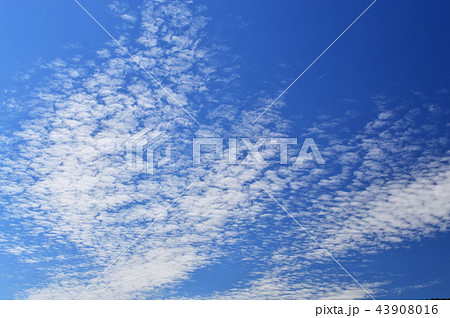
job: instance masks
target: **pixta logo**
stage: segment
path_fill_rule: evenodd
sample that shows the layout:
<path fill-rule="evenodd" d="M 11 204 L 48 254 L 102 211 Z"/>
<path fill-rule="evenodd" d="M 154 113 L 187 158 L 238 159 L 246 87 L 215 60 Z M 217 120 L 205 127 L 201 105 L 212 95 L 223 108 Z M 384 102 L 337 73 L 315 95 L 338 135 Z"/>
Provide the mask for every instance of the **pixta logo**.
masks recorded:
<path fill-rule="evenodd" d="M 202 161 L 202 153 L 205 158 L 210 161 L 213 157 L 210 150 L 213 149 L 215 159 L 223 160 L 226 159 L 228 164 L 237 164 L 246 165 L 250 164 L 263 165 L 267 163 L 262 154 L 260 149 L 264 146 L 273 146 L 279 148 L 279 159 L 278 164 L 285 165 L 292 163 L 295 165 L 301 165 L 308 160 L 314 160 L 319 164 L 326 164 L 315 142 L 312 138 L 306 138 L 302 145 L 299 153 L 295 160 L 289 160 L 288 145 L 294 146 L 298 144 L 297 138 L 259 138 L 256 142 L 252 142 L 249 138 L 228 138 L 228 151 L 224 152 L 224 138 L 195 138 L 193 141 L 193 161 L 194 165 L 200 165 Z M 240 162 L 238 159 L 238 149 L 242 149 L 248 153 Z M 206 151 L 202 151 L 202 146 L 206 147 Z"/>
<path fill-rule="evenodd" d="M 214 162 L 225 162 L 231 165 L 264 165 L 268 163 L 261 149 L 273 148 L 272 153 L 276 152 L 280 155 L 276 158 L 276 162 L 282 165 L 302 165 L 307 161 L 311 160 L 321 165 L 325 163 L 320 151 L 313 138 L 306 138 L 301 145 L 298 155 L 293 158 L 289 158 L 289 146 L 292 147 L 298 146 L 298 138 L 230 138 L 226 139 L 218 137 L 202 137 L 192 139 L 192 165 L 199 165 Z M 172 160 L 172 147 L 170 143 L 170 139 L 164 133 L 147 128 L 137 133 L 130 138 L 127 143 L 127 160 L 129 167 L 136 171 L 153 174 L 155 173 L 155 169 L 167 164 Z M 270 162 L 274 162 L 273 155 Z"/>
<path fill-rule="evenodd" d="M 126 144 L 127 151 L 126 152 L 128 165 L 132 169 L 150 174 L 154 174 L 156 166 L 158 168 L 170 162 L 171 158 L 171 146 L 169 142 L 170 139 L 161 132 L 153 130 L 149 128 L 145 128 L 131 137 Z M 156 161 L 155 156 L 155 150 L 164 147 L 163 158 Z"/>

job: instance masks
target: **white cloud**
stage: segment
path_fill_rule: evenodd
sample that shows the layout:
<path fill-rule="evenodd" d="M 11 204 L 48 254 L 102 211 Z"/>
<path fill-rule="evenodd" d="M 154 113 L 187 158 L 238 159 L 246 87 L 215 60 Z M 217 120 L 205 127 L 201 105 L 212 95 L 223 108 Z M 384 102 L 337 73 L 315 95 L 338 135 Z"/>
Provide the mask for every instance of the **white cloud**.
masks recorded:
<path fill-rule="evenodd" d="M 211 294 L 215 298 L 362 298 L 366 296 L 337 266 L 251 179 L 256 177 L 334 256 L 345 257 L 356 252 L 362 255 L 379 252 L 406 240 L 417 239 L 438 230 L 447 230 L 450 213 L 447 192 L 449 185 L 448 153 L 438 150 L 448 146 L 448 139 L 435 132 L 436 123 L 429 121 L 426 125 L 418 123 L 422 110 L 406 111 L 380 95 L 374 98 L 380 114 L 350 141 L 337 136 L 336 130 L 343 126 L 343 118 L 323 120 L 304 131 L 318 137 L 327 165 L 319 166 L 310 162 L 301 167 L 289 166 L 235 166 L 217 163 L 201 166 L 191 166 L 189 137 L 197 136 L 288 136 L 290 124 L 280 116 L 281 101 L 254 125 L 249 124 L 259 115 L 257 111 L 241 112 L 245 105 L 267 106 L 271 101 L 264 92 L 245 98 L 225 92 L 239 77 L 233 66 L 220 66 L 212 56 L 217 53 L 204 46 L 201 35 L 208 19 L 192 12 L 188 3 L 175 1 L 161 2 L 148 1 L 140 12 L 141 24 L 136 46 L 128 34 L 120 39 L 145 67 L 196 117 L 201 117 L 203 108 L 207 108 L 204 121 L 213 120 L 213 124 L 198 126 L 118 48 L 98 48 L 96 61 L 58 59 L 45 65 L 53 74 L 53 78 L 30 94 L 31 118 L 14 137 L 1 139 L 3 169 L 0 175 L 0 189 L 9 199 L 2 198 L 2 205 L 9 207 L 8 218 L 20 224 L 21 232 L 16 235 L 2 235 L 7 251 L 24 262 L 37 263 L 50 278 L 39 286 L 25 291 L 19 296 L 34 298 L 75 298 L 197 177 L 202 177 L 168 212 L 149 229 L 148 233 L 94 284 L 83 297 L 113 299 L 163 297 L 182 285 L 195 271 L 211 266 L 239 249 L 243 260 L 253 265 L 247 278 L 235 282 L 233 288 Z M 125 144 L 130 136 L 144 127 L 151 127 L 170 135 L 180 156 L 153 176 L 143 176 L 129 171 L 124 158 Z M 109 6 L 118 16 L 128 15 L 126 7 L 116 1 Z M 375 293 L 385 282 L 362 282 Z M 268 159 L 277 155 L 272 148 L 260 151 Z M 15 152 L 10 149 L 15 137 L 21 141 Z M 9 107 L 21 107 L 17 101 L 12 100 Z M 314 267 L 325 264 L 327 269 Z M 322 279 L 325 271 L 329 280 Z"/>

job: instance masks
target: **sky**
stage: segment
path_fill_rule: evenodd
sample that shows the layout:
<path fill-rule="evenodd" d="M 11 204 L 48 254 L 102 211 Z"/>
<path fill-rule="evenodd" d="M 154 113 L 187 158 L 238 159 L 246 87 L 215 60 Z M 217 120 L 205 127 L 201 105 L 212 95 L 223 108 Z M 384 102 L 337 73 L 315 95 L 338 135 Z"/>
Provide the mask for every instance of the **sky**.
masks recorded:
<path fill-rule="evenodd" d="M 420 299 L 449 297 L 450 229 L 450 58 L 449 1 L 273 0 L 224 1 L 108 0 L 27 1 L 0 3 L 0 250 L 0 299 Z"/>

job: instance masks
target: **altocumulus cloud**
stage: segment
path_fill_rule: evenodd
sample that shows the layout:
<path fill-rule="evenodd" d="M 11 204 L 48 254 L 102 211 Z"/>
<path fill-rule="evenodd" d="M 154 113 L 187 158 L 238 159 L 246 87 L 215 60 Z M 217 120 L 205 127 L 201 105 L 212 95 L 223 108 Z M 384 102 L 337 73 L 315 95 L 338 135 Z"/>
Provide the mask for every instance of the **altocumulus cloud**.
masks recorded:
<path fill-rule="evenodd" d="M 231 53 L 221 44 L 204 42 L 207 19 L 202 8 L 190 2 L 168 1 L 146 1 L 137 12 L 115 1 L 109 8 L 120 21 L 123 34 L 118 40 L 199 121 L 199 126 L 112 41 L 99 50 L 94 60 L 77 56 L 72 59 L 50 61 L 41 66 L 52 77 L 20 100 L 11 98 L 2 104 L 11 111 L 26 113 L 28 118 L 14 134 L 1 136 L 1 158 L 3 166 L 0 176 L 1 202 L 7 212 L 2 218 L 13 228 L 0 236 L 4 251 L 43 275 L 43 279 L 33 287 L 25 288 L 17 297 L 37 299 L 75 298 L 150 224 L 170 206 L 145 235 L 118 260 L 82 297 L 92 299 L 193 298 L 363 298 L 367 296 L 291 218 L 254 182 L 254 177 L 335 256 L 345 261 L 355 254 L 361 259 L 412 239 L 419 239 L 447 229 L 450 216 L 449 199 L 445 192 L 450 186 L 448 138 L 440 133 L 447 128 L 440 118 L 448 113 L 437 106 L 441 101 L 425 102 L 414 97 L 407 101 L 391 100 L 382 94 L 372 98 L 378 115 L 350 138 L 336 133 L 349 118 L 317 118 L 304 133 L 316 136 L 327 165 L 310 161 L 301 166 L 281 166 L 269 162 L 263 165 L 228 165 L 222 162 L 197 166 L 192 165 L 190 140 L 195 137 L 271 136 L 288 138 L 292 122 L 282 117 L 283 99 L 253 126 L 251 122 L 261 111 L 252 100 L 263 106 L 270 103 L 269 97 L 259 91 L 243 97 L 232 90 L 239 77 L 237 65 L 224 64 L 221 60 Z M 124 147 L 129 137 L 146 126 L 170 136 L 179 156 L 152 177 L 131 171 L 126 164 Z M 183 287 L 197 272 L 231 260 L 246 273 L 219 290 L 200 294 L 187 292 Z M 365 280 L 360 282 L 375 295 L 386 282 Z M 260 152 L 269 159 L 278 155 L 273 149 L 265 148 Z M 137 34 L 129 32 L 137 23 L 139 27 Z M 198 177 L 198 182 L 183 192 Z"/>

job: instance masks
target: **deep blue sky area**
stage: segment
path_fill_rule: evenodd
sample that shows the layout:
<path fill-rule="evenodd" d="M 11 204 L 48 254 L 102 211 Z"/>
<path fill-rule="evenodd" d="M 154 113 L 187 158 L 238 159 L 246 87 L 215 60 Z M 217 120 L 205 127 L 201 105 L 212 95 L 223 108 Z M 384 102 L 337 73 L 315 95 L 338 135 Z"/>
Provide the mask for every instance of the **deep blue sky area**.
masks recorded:
<path fill-rule="evenodd" d="M 145 56 L 149 73 L 174 93 L 202 124 L 196 125 L 186 113 L 112 42 L 108 35 L 73 0 L 1 1 L 0 7 L 0 246 L 0 299 L 31 298 L 74 298 L 150 223 L 149 233 L 83 296 L 106 299 L 169 298 L 370 298 L 330 258 L 321 256 L 317 242 L 321 242 L 378 299 L 450 298 L 450 232 L 449 160 L 450 148 L 450 1 L 378 0 L 253 126 L 249 124 L 319 56 L 372 2 L 356 0 L 200 0 L 187 4 L 181 1 L 79 0 L 110 34 L 124 43 L 133 55 Z M 326 164 L 254 166 L 193 166 L 191 159 L 174 163 L 157 175 L 130 175 L 122 163 L 125 150 L 112 143 L 125 142 L 120 133 L 132 134 L 150 122 L 191 146 L 190 137 L 212 134 L 250 138 L 278 136 L 315 138 Z M 284 211 L 284 207 L 318 238 L 315 242 Z M 117 56 L 134 66 L 124 72 Z M 151 221 L 169 205 L 171 209 L 167 216 Z M 202 183 L 182 192 L 196 176 Z M 358 232 L 361 236 L 346 236 L 342 228 Z M 301 142 L 290 149 L 290 155 L 299 153 Z M 184 198 L 171 206 L 179 194 Z M 61 69 L 56 61 L 67 63 Z"/>
<path fill-rule="evenodd" d="M 325 113 L 332 116 L 344 111 L 349 107 L 345 102 L 335 105 L 340 101 L 347 99 L 356 100 L 360 107 L 371 108 L 369 96 L 382 92 L 397 94 L 410 90 L 420 90 L 431 94 L 439 87 L 444 89 L 449 81 L 450 25 L 447 13 L 450 9 L 450 4 L 444 0 L 431 3 L 424 1 L 380 1 L 371 9 L 370 13 L 353 28 L 306 74 L 287 98 L 291 101 L 285 111 L 291 116 L 317 116 Z M 246 71 L 242 83 L 245 89 L 251 90 L 256 85 L 261 89 L 280 92 L 308 66 L 359 14 L 368 3 L 357 1 L 261 1 L 256 6 L 254 1 L 214 2 L 211 11 L 215 22 L 210 26 L 220 37 L 236 44 L 232 51 L 243 57 Z"/>
<path fill-rule="evenodd" d="M 450 274 L 444 268 L 450 261 L 447 247 L 450 243 L 450 239 L 448 234 L 440 234 L 434 237 L 426 239 L 420 242 L 412 242 L 406 245 L 406 248 L 398 248 L 388 251 L 376 257 L 374 261 L 379 269 L 381 274 L 388 280 L 392 281 L 389 293 L 379 298 L 388 299 L 419 299 L 442 298 L 448 298 L 448 282 L 450 278 Z"/>

